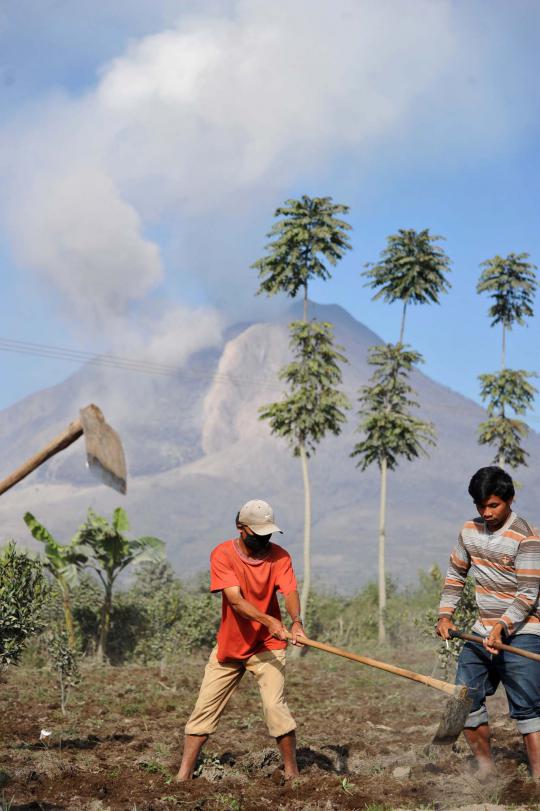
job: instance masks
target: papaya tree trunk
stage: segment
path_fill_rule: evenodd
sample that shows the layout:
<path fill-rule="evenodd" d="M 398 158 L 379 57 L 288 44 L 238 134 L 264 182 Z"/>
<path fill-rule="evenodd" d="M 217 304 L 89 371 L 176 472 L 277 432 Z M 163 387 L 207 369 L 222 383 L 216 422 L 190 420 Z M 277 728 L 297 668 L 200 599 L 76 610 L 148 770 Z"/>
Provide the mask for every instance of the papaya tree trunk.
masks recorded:
<path fill-rule="evenodd" d="M 301 615 L 305 623 L 306 620 L 307 607 L 311 581 L 311 496 L 307 456 L 304 443 L 300 444 L 300 456 L 302 468 L 304 491 L 304 545 L 303 549 L 304 567 L 304 575 L 300 601 L 301 607 Z"/>
<path fill-rule="evenodd" d="M 506 329 L 504 323 L 502 325 L 502 336 L 501 359 L 501 371 L 504 371 L 506 366 Z M 498 457 L 498 463 L 499 467 L 504 468 L 506 461 L 504 455 L 501 451 Z M 501 416 L 505 417 L 504 412 L 504 405 L 501 411 Z"/>
<path fill-rule="evenodd" d="M 311 580 L 311 495 L 308 468 L 307 455 L 304 442 L 301 441 L 299 447 L 304 489 L 304 541 L 303 548 L 304 572 L 302 588 L 300 598 L 300 607 L 301 617 L 306 625 L 306 616 Z M 307 323 L 308 317 L 308 285 L 306 281 L 304 285 L 303 310 L 303 320 Z M 302 653 L 302 649 L 298 647 L 293 647 L 291 654 L 292 658 L 298 658 Z"/>
<path fill-rule="evenodd" d="M 73 617 L 69 588 L 66 584 L 60 583 L 61 586 L 65 623 L 69 646 L 72 650 L 76 650 L 76 642 Z"/>
<path fill-rule="evenodd" d="M 405 324 L 406 314 L 407 303 L 408 302 L 404 301 L 403 306 L 401 322 L 400 330 L 399 343 L 403 344 Z"/>
<path fill-rule="evenodd" d="M 504 454 L 500 448 L 498 456 L 497 463 L 499 467 L 504 468 L 506 461 Z M 500 417 L 504 419 L 505 417 L 505 412 L 504 405 L 502 405 L 500 413 Z"/>
<path fill-rule="evenodd" d="M 378 557 L 378 639 L 379 643 L 385 642 L 386 638 L 385 620 L 386 602 L 386 584 L 385 561 L 385 534 L 387 487 L 387 459 L 383 458 L 381 464 L 381 478 L 380 501 L 379 524 Z"/>
<path fill-rule="evenodd" d="M 107 582 L 105 588 L 105 595 L 101 613 L 101 618 L 100 633 L 97 653 L 97 657 L 100 662 L 104 662 L 106 658 L 107 644 L 111 621 L 112 601 L 112 582 Z"/>

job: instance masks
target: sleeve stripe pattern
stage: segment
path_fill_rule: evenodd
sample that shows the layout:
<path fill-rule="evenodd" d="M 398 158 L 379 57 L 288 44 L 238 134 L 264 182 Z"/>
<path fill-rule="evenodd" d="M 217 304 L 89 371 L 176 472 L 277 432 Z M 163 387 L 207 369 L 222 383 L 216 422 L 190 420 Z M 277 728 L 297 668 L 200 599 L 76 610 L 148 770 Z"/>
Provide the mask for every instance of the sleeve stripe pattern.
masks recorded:
<path fill-rule="evenodd" d="M 503 622 L 509 634 L 517 631 L 540 634 L 539 586 L 540 582 L 540 539 L 523 519 L 513 514 L 509 525 L 498 533 L 489 534 L 480 520 L 466 522 L 451 555 L 441 597 L 439 616 L 451 617 L 457 607 L 468 572 L 474 576 L 479 617 L 472 630 L 484 635 L 496 622 Z"/>

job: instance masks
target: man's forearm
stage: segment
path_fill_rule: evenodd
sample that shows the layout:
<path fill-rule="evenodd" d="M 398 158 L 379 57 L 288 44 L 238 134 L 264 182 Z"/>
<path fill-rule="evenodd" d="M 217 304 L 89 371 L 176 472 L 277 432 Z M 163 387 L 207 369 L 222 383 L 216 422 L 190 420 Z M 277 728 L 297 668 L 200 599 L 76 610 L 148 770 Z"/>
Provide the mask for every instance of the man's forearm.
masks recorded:
<path fill-rule="evenodd" d="M 530 588 L 525 592 L 518 592 L 509 607 L 505 610 L 504 615 L 500 618 L 499 623 L 503 626 L 505 634 L 511 635 L 516 626 L 526 621 L 531 612 L 537 603 L 538 597 L 538 586 L 535 590 L 536 594 Z"/>
<path fill-rule="evenodd" d="M 285 596 L 285 606 L 288 613 L 290 617 L 293 622 L 300 617 L 300 601 L 299 596 L 297 590 L 291 592 Z"/>
<path fill-rule="evenodd" d="M 234 611 L 244 618 L 257 621 L 264 625 L 268 625 L 268 623 L 272 618 L 268 615 L 260 611 L 247 600 L 242 597 L 240 597 L 233 602 L 230 601 Z"/>
<path fill-rule="evenodd" d="M 540 538 L 530 537 L 521 542 L 515 562 L 515 567 L 517 579 L 517 589 L 513 601 L 506 609 L 499 621 L 504 625 L 506 633 L 511 634 L 515 627 L 525 621 L 538 603 L 538 599 L 540 584 Z"/>
<path fill-rule="evenodd" d="M 438 612 L 439 619 L 444 618 L 451 619 L 461 598 L 466 579 L 470 566 L 464 547 L 458 542 L 451 555 L 443 586 Z"/>

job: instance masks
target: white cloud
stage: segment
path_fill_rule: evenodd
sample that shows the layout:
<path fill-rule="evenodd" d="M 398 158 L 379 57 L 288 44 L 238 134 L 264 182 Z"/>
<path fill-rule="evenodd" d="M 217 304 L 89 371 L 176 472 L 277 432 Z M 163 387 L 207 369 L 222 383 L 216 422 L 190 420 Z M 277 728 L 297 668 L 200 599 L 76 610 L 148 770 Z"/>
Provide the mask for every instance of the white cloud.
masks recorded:
<path fill-rule="evenodd" d="M 192 3 L 175 27 L 135 40 L 124 53 L 102 67 L 95 87 L 79 99 L 58 96 L 24 115 L 0 136 L 0 174 L 4 190 L 4 222 L 19 262 L 38 271 L 64 301 L 66 313 L 94 329 L 131 332 L 130 308 L 146 299 L 168 274 L 199 284 L 212 302 L 222 299 L 224 287 L 238 319 L 255 288 L 252 224 L 267 223 L 272 206 L 300 181 L 318 176 L 339 157 L 350 165 L 364 165 L 383 145 L 394 144 L 394 152 L 411 154 L 411 143 L 429 149 L 431 131 L 436 132 L 437 152 L 471 147 L 471 138 L 484 154 L 507 136 L 509 122 L 500 112 L 505 100 L 494 89 L 488 43 L 474 42 L 474 21 L 464 22 L 451 0 L 334 0 L 297 0 L 293 3 L 270 3 L 266 0 L 239 0 L 235 3 Z M 175 340 L 174 318 L 169 304 L 154 319 L 154 343 L 163 347 Z M 165 268 L 157 241 L 148 236 L 158 224 L 178 250 Z M 209 311 L 208 322 L 199 314 L 196 320 L 211 342 L 216 315 Z"/>
<path fill-rule="evenodd" d="M 219 345 L 222 336 L 223 320 L 220 314 L 214 308 L 204 307 L 171 306 L 158 314 L 145 314 L 136 326 L 124 324 L 121 336 L 117 335 L 117 346 L 122 340 L 127 351 L 136 354 L 137 359 L 167 365 L 180 366 L 195 352 L 207 347 Z"/>
<path fill-rule="evenodd" d="M 238 3 L 235 19 L 190 17 L 174 29 L 141 40 L 103 70 L 95 100 L 118 129 L 110 144 L 118 179 L 135 192 L 143 177 L 160 177 L 159 202 L 180 204 L 189 212 L 211 211 L 244 187 L 256 192 L 265 183 L 277 188 L 340 150 L 357 150 L 372 144 L 374 139 L 394 128 L 422 92 L 427 92 L 455 54 L 455 39 L 450 29 L 447 3 L 408 3 L 406 13 L 396 13 L 396 3 L 343 1 L 332 4 L 302 0 L 289 5 L 252 1 Z"/>
<path fill-rule="evenodd" d="M 63 175 L 43 176 L 33 189 L 19 197 L 22 216 L 15 217 L 13 226 L 20 260 L 43 274 L 65 301 L 70 316 L 97 329 L 107 329 L 110 318 L 126 317 L 131 303 L 141 300 L 162 280 L 163 274 L 158 247 L 142 236 L 140 219 L 133 207 L 120 198 L 112 180 L 94 167 L 79 166 L 75 171 Z"/>

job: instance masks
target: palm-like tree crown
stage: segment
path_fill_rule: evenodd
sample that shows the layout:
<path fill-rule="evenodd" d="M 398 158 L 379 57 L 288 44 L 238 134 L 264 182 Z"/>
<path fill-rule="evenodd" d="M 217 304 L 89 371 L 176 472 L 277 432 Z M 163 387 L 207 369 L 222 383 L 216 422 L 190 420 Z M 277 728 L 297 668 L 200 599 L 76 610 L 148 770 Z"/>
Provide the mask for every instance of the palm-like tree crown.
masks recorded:
<path fill-rule="evenodd" d="M 338 388 L 342 379 L 340 363 L 346 363 L 346 358 L 340 351 L 342 347 L 333 343 L 333 332 L 331 323 L 296 321 L 291 324 L 291 347 L 296 359 L 281 370 L 279 377 L 288 383 L 290 390 L 281 400 L 261 407 L 260 419 L 269 419 L 272 433 L 287 439 L 295 455 L 299 455 L 301 446 L 305 448 L 307 455 L 314 451 L 316 446 L 328 432 L 338 435 L 346 419 L 343 410 L 350 407 L 347 397 Z"/>
<path fill-rule="evenodd" d="M 282 292 L 293 298 L 303 286 L 306 299 L 308 281 L 313 278 L 327 279 L 331 276 L 325 261 L 333 267 L 351 247 L 346 234 L 352 227 L 337 216 L 348 213 L 349 206 L 333 203 L 331 197 L 311 198 L 305 194 L 299 199 L 290 199 L 274 213 L 279 218 L 267 236 L 272 240 L 266 247 L 267 255 L 252 265 L 258 270 L 261 281 L 258 293 L 264 292 L 270 295 Z"/>
<path fill-rule="evenodd" d="M 521 442 L 528 436 L 529 429 L 526 423 L 515 416 L 509 416 L 508 411 L 514 412 L 514 415 L 523 415 L 532 404 L 537 390 L 534 385 L 529 382 L 529 378 L 538 377 L 535 373 L 519 370 L 504 369 L 496 374 L 480 374 L 481 390 L 480 395 L 483 401 L 487 401 L 488 419 L 482 422 L 478 429 L 479 443 L 491 445 L 496 448 L 494 463 L 515 468 L 521 465 L 527 465 L 528 452 L 522 448 Z"/>
<path fill-rule="evenodd" d="M 505 329 L 510 329 L 514 323 L 523 324 L 526 317 L 532 317 L 534 298 L 538 284 L 535 272 L 536 266 L 526 260 L 530 257 L 528 253 L 511 253 L 504 257 L 497 255 L 481 264 L 483 271 L 477 285 L 477 293 L 488 292 L 494 301 L 489 310 L 489 314 L 492 319 L 492 326 L 501 323 Z"/>
<path fill-rule="evenodd" d="M 410 461 L 426 451 L 421 443 L 433 445 L 435 433 L 433 425 L 412 415 L 409 409 L 418 407 L 418 403 L 409 396 L 414 393 L 408 381 L 408 376 L 413 367 L 423 360 L 420 353 L 405 348 L 401 343 L 370 347 L 369 363 L 375 367 L 369 386 L 362 387 L 359 398 L 361 422 L 359 429 L 364 435 L 363 440 L 355 445 L 351 455 L 359 457 L 358 466 L 363 470 L 375 462 L 380 468 L 384 460 L 389 470 L 394 470 L 401 455 Z"/>
<path fill-rule="evenodd" d="M 497 415 L 504 416 L 508 408 L 516 414 L 523 415 L 532 406 L 537 390 L 534 385 L 528 382 L 528 378 L 534 378 L 538 376 L 533 372 L 528 372 L 524 370 L 518 370 L 504 369 L 498 373 L 492 374 L 483 374 L 479 375 L 481 386 L 480 396 L 483 401 L 487 401 L 487 411 L 490 416 Z"/>
<path fill-rule="evenodd" d="M 382 298 L 391 303 L 397 300 L 412 304 L 438 303 L 440 293 L 446 292 L 450 285 L 445 276 L 450 267 L 450 260 L 440 246 L 435 243 L 444 237 L 429 235 L 429 228 L 418 232 L 413 229 L 399 229 L 398 233 L 388 236 L 386 249 L 382 251 L 379 263 L 367 263 L 364 274 L 369 280 L 366 284 L 373 289 L 377 289 L 374 299 Z"/>

